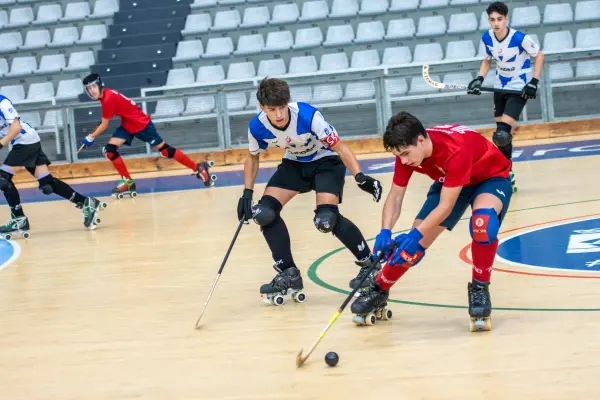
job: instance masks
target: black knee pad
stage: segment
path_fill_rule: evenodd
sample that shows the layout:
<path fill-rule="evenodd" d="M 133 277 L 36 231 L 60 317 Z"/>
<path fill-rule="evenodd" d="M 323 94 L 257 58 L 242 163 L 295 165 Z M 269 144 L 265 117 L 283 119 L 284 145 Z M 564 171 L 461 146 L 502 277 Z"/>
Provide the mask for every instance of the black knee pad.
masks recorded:
<path fill-rule="evenodd" d="M 13 176 L 13 175 L 5 171 L 1 170 L 0 171 L 0 191 L 4 192 L 14 186 L 12 182 Z"/>
<path fill-rule="evenodd" d="M 43 194 L 47 195 L 51 195 L 55 190 L 54 191 L 55 185 L 55 179 L 52 175 L 48 174 L 50 175 L 45 176 L 38 181 L 39 185 L 39 189 Z"/>
<path fill-rule="evenodd" d="M 259 201 L 257 205 L 253 209 L 253 219 L 255 223 L 262 227 L 265 227 L 276 221 L 282 208 L 281 204 L 276 198 L 267 195 L 262 197 Z"/>
<path fill-rule="evenodd" d="M 116 145 L 112 144 L 108 144 L 104 146 L 103 151 L 104 156 L 109 160 L 114 160 L 121 156 L 120 155 L 118 151 L 118 147 Z"/>
<path fill-rule="evenodd" d="M 164 158 L 172 159 L 175 155 L 176 149 L 172 147 L 169 144 L 165 143 L 164 144 L 160 149 L 157 150 L 159 151 L 161 156 Z"/>
<path fill-rule="evenodd" d="M 337 205 L 330 205 L 327 204 L 323 205 L 318 205 L 315 211 L 314 223 L 316 228 L 321 232 L 326 233 L 332 232 L 335 228 L 339 220 L 340 215 L 339 210 Z"/>
<path fill-rule="evenodd" d="M 500 148 L 509 146 L 512 142 L 511 126 L 509 124 L 502 122 L 497 122 L 497 129 L 492 136 L 492 140 L 495 145 Z"/>

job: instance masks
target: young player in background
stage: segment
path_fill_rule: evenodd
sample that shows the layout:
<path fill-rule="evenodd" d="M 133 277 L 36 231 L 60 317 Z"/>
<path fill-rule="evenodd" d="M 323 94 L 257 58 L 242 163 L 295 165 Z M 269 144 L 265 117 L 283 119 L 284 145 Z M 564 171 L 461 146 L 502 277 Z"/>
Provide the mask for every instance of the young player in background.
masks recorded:
<path fill-rule="evenodd" d="M 134 196 L 136 192 L 135 182 L 131 177 L 123 160 L 117 149 L 124 144 L 131 145 L 134 137 L 148 143 L 156 148 L 162 157 L 175 160 L 181 164 L 193 170 L 198 179 L 202 179 L 206 186 L 212 186 L 216 177 L 209 174 L 209 168 L 213 164 L 205 162 L 196 164 L 185 154 L 181 151 L 168 145 L 159 135 L 150 117 L 141 110 L 134 102 L 118 92 L 108 88 L 104 88 L 101 78 L 98 74 L 94 73 L 84 78 L 83 83 L 87 94 L 94 100 L 99 100 L 102 106 L 102 122 L 94 131 L 83 139 L 81 143 L 86 148 L 92 145 L 96 137 L 106 130 L 110 121 L 115 115 L 121 118 L 121 126 L 116 129 L 103 151 L 106 158 L 110 160 L 122 179 L 122 180 L 112 192 L 121 198 L 124 192 Z"/>
<path fill-rule="evenodd" d="M 7 240 L 16 232 L 28 239 L 30 227 L 28 219 L 25 215 L 22 207 L 19 193 L 13 182 L 16 167 L 23 167 L 38 180 L 39 190 L 46 195 L 54 193 L 74 203 L 83 213 L 85 226 L 94 229 L 99 220 L 96 215 L 100 209 L 106 207 L 106 203 L 102 203 L 92 197 L 86 197 L 73 190 L 71 186 L 51 175 L 48 168 L 51 163 L 43 151 L 38 133 L 26 122 L 21 120 L 18 113 L 9 99 L 0 94 L 0 150 L 12 143 L 13 145 L 0 169 L 0 189 L 4 195 L 11 211 L 11 220 L 6 224 L 0 227 L 0 235 Z"/>
<path fill-rule="evenodd" d="M 390 288 L 410 268 L 418 264 L 425 255 L 426 251 L 443 231 L 452 230 L 469 206 L 473 209 L 469 226 L 472 241 L 472 281 L 468 285 L 469 312 L 473 328 L 490 328 L 491 302 L 489 291 L 490 278 L 498 244 L 497 234 L 508 207 L 512 193 L 509 177 L 510 163 L 494 145 L 477 132 L 465 126 L 457 125 L 444 125 L 425 129 L 417 118 L 407 112 L 401 112 L 390 119 L 383 137 L 385 150 L 397 155 L 392 187 L 385 202 L 382 217 L 382 229 L 375 239 L 374 254 L 384 251 L 392 244 L 391 230 L 400 217 L 403 200 L 409 180 L 413 172 L 424 173 L 435 181 L 429 189 L 425 203 L 416 217 L 411 232 L 401 234 L 393 240 L 397 245 L 391 254 L 385 254 L 387 262 L 368 290 L 352 304 L 351 311 L 358 315 L 353 318 L 355 323 L 372 325 L 377 317 L 384 315 Z"/>
<path fill-rule="evenodd" d="M 257 98 L 262 110 L 249 124 L 249 150 L 244 167 L 245 188 L 238 204 L 238 220 L 252 219 L 258 224 L 271 251 L 277 273 L 272 282 L 261 286 L 260 293 L 264 295 L 266 301 L 279 305 L 284 303 L 283 295 L 291 295 L 297 301 L 304 301 L 302 277 L 292 256 L 289 232 L 280 214 L 284 206 L 299 193 L 316 192 L 315 226 L 320 232 L 333 234 L 352 252 L 361 268 L 359 278 L 367 271 L 373 260 L 370 249 L 357 226 L 348 219 L 341 215 L 338 207 L 341 202 L 345 180 L 346 167 L 350 170 L 359 187 L 372 195 L 375 202 L 380 200 L 382 191 L 381 182 L 363 174 L 355 156 L 317 109 L 308 104 L 291 102 L 290 90 L 286 82 L 275 78 L 267 78 L 261 82 L 257 92 Z M 262 197 L 254 208 L 252 203 L 253 189 L 259 167 L 259 156 L 270 144 L 287 150 L 281 163 L 269 181 Z M 359 281 L 355 278 L 350 282 L 351 286 Z"/>
<path fill-rule="evenodd" d="M 486 10 L 491 29 L 482 35 L 482 41 L 485 47 L 484 59 L 480 67 L 478 77 L 469 83 L 468 94 L 481 95 L 480 88 L 491 66 L 493 58 L 496 62 L 496 72 L 495 87 L 500 89 L 521 90 L 521 95 L 512 94 L 494 93 L 494 112 L 497 128 L 493 135 L 493 142 L 502 152 L 508 160 L 512 162 L 512 140 L 517 120 L 526 104 L 527 100 L 536 98 L 539 80 L 544 60 L 544 55 L 532 38 L 524 33 L 508 27 L 508 8 L 503 2 L 493 2 Z M 511 182 L 516 191 L 516 180 L 511 166 Z M 535 66 L 532 72 L 531 57 L 535 57 Z"/>

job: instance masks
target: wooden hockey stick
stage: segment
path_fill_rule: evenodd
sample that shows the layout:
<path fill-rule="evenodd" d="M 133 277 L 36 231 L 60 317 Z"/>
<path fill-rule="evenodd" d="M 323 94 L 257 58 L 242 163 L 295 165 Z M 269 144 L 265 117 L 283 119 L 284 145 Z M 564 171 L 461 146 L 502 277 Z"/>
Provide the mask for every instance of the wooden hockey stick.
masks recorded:
<path fill-rule="evenodd" d="M 422 68 L 422 74 L 423 78 L 428 85 L 438 89 L 463 90 L 468 90 L 468 85 L 460 84 L 451 84 L 438 82 L 432 79 L 429 73 L 429 65 L 424 64 Z M 481 87 L 479 91 L 486 92 L 501 93 L 508 94 L 512 94 L 521 95 L 522 92 L 518 90 L 513 90 L 501 89 L 490 87 Z"/>

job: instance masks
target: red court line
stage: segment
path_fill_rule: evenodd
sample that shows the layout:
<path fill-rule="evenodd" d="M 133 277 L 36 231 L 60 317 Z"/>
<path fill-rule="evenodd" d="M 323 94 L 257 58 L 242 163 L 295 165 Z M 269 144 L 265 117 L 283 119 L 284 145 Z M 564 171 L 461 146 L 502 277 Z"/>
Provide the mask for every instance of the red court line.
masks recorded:
<path fill-rule="evenodd" d="M 493 268 L 494 271 L 509 273 L 513 274 L 534 276 L 563 278 L 586 279 L 600 279 L 600 275 L 591 276 L 575 275 L 564 275 L 554 274 L 538 273 L 518 271 L 499 268 Z M 524 226 L 500 232 L 500 234 L 504 234 L 520 230 L 548 224 L 589 217 L 600 215 L 600 213 L 596 213 L 594 214 L 589 214 L 575 217 L 565 218 Z M 472 244 L 468 244 L 460 250 L 459 255 L 462 261 L 472 266 L 472 260 L 468 257 L 467 253 Z"/>

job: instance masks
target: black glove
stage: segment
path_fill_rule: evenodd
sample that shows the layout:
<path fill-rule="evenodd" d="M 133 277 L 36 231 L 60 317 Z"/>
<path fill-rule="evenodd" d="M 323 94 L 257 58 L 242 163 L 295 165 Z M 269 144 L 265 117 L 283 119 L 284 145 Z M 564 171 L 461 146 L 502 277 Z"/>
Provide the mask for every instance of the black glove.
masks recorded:
<path fill-rule="evenodd" d="M 239 200 L 237 209 L 238 221 L 243 220 L 246 224 L 249 219 L 253 218 L 252 217 L 252 209 L 253 203 L 252 199 L 253 195 L 253 190 L 249 189 L 244 189 L 242 197 Z"/>
<path fill-rule="evenodd" d="M 482 94 L 480 89 L 481 89 L 484 78 L 481 76 L 477 76 L 477 78 L 476 78 L 469 83 L 468 88 L 467 94 L 478 95 Z"/>
<path fill-rule="evenodd" d="M 355 175 L 355 179 L 360 189 L 371 194 L 373 197 L 374 201 L 378 202 L 381 198 L 382 192 L 382 187 L 380 181 L 377 180 L 360 172 Z"/>
<path fill-rule="evenodd" d="M 523 87 L 521 96 L 526 100 L 533 99 L 535 100 L 538 87 L 539 80 L 535 78 L 532 78 L 528 84 Z"/>

